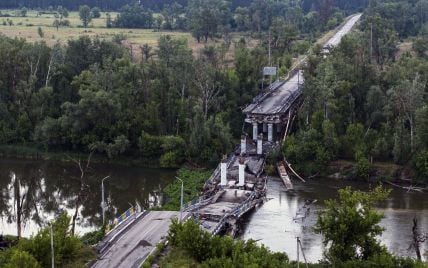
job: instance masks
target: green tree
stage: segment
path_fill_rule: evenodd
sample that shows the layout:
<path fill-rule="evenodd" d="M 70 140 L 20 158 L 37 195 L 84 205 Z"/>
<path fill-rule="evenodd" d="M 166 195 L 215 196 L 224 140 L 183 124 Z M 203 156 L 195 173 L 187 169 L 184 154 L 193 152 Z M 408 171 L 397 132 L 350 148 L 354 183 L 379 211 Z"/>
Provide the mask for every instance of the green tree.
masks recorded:
<path fill-rule="evenodd" d="M 79 7 L 79 14 L 80 20 L 81 20 L 84 27 L 87 28 L 87 27 L 91 21 L 92 20 L 92 16 L 90 7 L 86 5 L 84 5 Z"/>
<path fill-rule="evenodd" d="M 24 251 L 17 249 L 13 249 L 11 253 L 10 259 L 7 260 L 2 267 L 7 268 L 17 268 L 15 267 L 24 268 L 40 268 L 42 267 L 32 255 L 25 251 Z"/>
<path fill-rule="evenodd" d="M 20 11 L 20 15 L 23 17 L 26 17 L 27 15 L 28 9 L 26 7 L 22 7 Z"/>
<path fill-rule="evenodd" d="M 79 267 L 81 264 L 74 262 L 83 256 L 83 245 L 77 237 L 71 234 L 70 230 L 70 217 L 65 214 L 61 214 L 53 223 L 53 234 L 54 242 L 55 262 L 55 266 L 62 267 L 73 264 L 75 267 Z M 50 267 L 51 265 L 50 227 L 42 228 L 37 235 L 27 240 L 21 240 L 18 245 L 18 249 L 28 252 L 44 267 Z M 94 257 L 92 252 L 86 252 L 86 258 Z"/>
<path fill-rule="evenodd" d="M 40 38 L 43 38 L 44 37 L 44 33 L 41 27 L 38 27 L 38 34 Z"/>
<path fill-rule="evenodd" d="M 91 10 L 91 14 L 92 18 L 100 18 L 101 16 L 101 11 L 99 7 L 93 7 Z"/>
<path fill-rule="evenodd" d="M 108 28 L 112 28 L 113 24 L 113 21 L 111 16 L 110 13 L 106 13 L 106 27 Z"/>
<path fill-rule="evenodd" d="M 131 5 L 126 5 L 120 9 L 120 12 L 115 21 L 115 26 L 122 28 L 151 28 L 154 22 L 153 14 L 152 11 L 147 9 L 141 5 L 136 2 L 134 5 L 130 6 Z"/>
<path fill-rule="evenodd" d="M 229 21 L 231 16 L 230 12 L 229 3 L 223 0 L 190 0 L 187 9 L 188 27 L 194 37 L 197 39 L 198 43 L 200 42 L 202 38 L 207 42 L 209 38 L 213 39 L 217 35 L 221 29 L 227 25 Z"/>
<path fill-rule="evenodd" d="M 339 200 L 325 200 L 326 209 L 322 211 L 318 214 L 318 219 L 315 228 L 315 232 L 323 234 L 323 244 L 328 247 L 325 253 L 326 259 L 335 264 L 352 260 L 366 260 L 377 255 L 387 254 L 386 248 L 380 244 L 377 238 L 384 230 L 379 224 L 384 215 L 375 211 L 373 207 L 375 203 L 386 199 L 390 191 L 387 191 L 380 186 L 367 193 L 366 192 L 354 191 L 349 187 L 339 190 Z"/>

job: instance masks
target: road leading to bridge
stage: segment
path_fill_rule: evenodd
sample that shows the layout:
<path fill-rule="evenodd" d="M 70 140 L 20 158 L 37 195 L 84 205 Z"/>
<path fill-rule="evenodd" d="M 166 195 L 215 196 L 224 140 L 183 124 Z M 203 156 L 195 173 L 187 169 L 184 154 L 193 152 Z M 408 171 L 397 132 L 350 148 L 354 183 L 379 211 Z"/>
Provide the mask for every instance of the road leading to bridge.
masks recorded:
<path fill-rule="evenodd" d="M 129 268 L 140 267 L 143 262 L 160 241 L 167 235 L 170 223 L 172 218 L 178 217 L 179 212 L 173 211 L 150 211 L 149 213 L 136 221 L 97 261 L 91 268 L 115 268 L 124 267 Z"/>
<path fill-rule="evenodd" d="M 325 48 L 335 47 L 338 46 L 343 36 L 349 33 L 353 27 L 358 21 L 362 15 L 363 14 L 359 13 L 352 16 L 340 29 L 333 37 L 329 39 L 329 41 L 324 45 L 324 49 Z"/>

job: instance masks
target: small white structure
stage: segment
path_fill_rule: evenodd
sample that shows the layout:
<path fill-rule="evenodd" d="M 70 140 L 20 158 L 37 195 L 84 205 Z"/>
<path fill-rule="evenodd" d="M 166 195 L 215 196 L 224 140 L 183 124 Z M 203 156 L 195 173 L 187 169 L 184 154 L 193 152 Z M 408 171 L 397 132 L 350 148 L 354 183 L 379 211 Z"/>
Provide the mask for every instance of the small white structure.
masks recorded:
<path fill-rule="evenodd" d="M 253 122 L 253 140 L 255 141 L 257 140 L 258 130 L 258 124 L 257 122 Z"/>
<path fill-rule="evenodd" d="M 242 135 L 241 140 L 241 155 L 246 154 L 246 136 L 244 135 Z"/>
<path fill-rule="evenodd" d="M 240 159 L 239 164 L 238 175 L 239 173 L 239 179 L 238 186 L 244 186 L 245 182 L 245 164 L 244 159 Z"/>
<path fill-rule="evenodd" d="M 273 125 L 274 124 L 270 123 L 268 125 L 268 141 L 272 141 L 273 139 Z"/>
<path fill-rule="evenodd" d="M 263 136 L 261 133 L 258 137 L 257 142 L 257 154 L 260 155 L 263 153 Z"/>
<path fill-rule="evenodd" d="M 222 186 L 226 186 L 227 184 L 227 162 L 223 161 L 220 164 L 220 172 L 221 178 L 220 185 Z"/>

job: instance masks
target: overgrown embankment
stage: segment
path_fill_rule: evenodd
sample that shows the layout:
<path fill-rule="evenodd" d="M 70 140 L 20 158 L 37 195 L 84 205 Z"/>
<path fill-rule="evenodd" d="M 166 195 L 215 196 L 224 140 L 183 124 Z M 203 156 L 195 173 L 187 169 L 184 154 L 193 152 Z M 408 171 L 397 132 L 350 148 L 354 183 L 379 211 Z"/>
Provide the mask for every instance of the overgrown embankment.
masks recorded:
<path fill-rule="evenodd" d="M 191 169 L 188 167 L 183 167 L 177 171 L 177 177 L 183 181 L 183 202 L 184 204 L 197 198 L 203 190 L 203 186 L 208 179 L 212 175 L 212 170 L 200 169 Z M 180 210 L 181 186 L 181 182 L 178 180 L 176 180 L 163 189 L 166 198 L 166 203 L 162 207 L 163 210 Z"/>

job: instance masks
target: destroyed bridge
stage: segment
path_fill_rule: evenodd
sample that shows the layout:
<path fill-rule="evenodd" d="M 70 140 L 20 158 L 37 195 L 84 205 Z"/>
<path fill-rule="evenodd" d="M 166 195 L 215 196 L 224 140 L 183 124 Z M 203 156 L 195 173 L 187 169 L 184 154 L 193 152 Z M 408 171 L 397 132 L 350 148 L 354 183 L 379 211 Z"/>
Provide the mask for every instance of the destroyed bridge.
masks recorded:
<path fill-rule="evenodd" d="M 197 201 L 185 206 L 185 210 L 200 222 L 203 228 L 214 234 L 225 233 L 235 236 L 239 231 L 239 220 L 242 215 L 264 201 L 265 197 L 267 178 L 264 174 L 265 158 L 268 153 L 279 146 L 289 132 L 298 109 L 303 100 L 303 91 L 304 78 L 302 70 L 297 68 L 290 72 L 287 78 L 283 80 L 277 80 L 259 94 L 243 111 L 246 117 L 245 123 L 251 124 L 252 134 L 248 140 L 246 133 L 242 136 L 240 144 L 229 157 L 223 160 L 206 183 L 204 187 L 203 195 Z M 360 18 L 362 14 L 356 14 L 349 17 L 345 23 L 339 27 L 335 35 L 326 42 L 323 47 L 323 52 L 330 51 L 339 44 L 342 37 L 350 31 Z M 292 185 L 284 168 L 278 168 L 280 174 L 287 189 L 292 189 Z"/>

